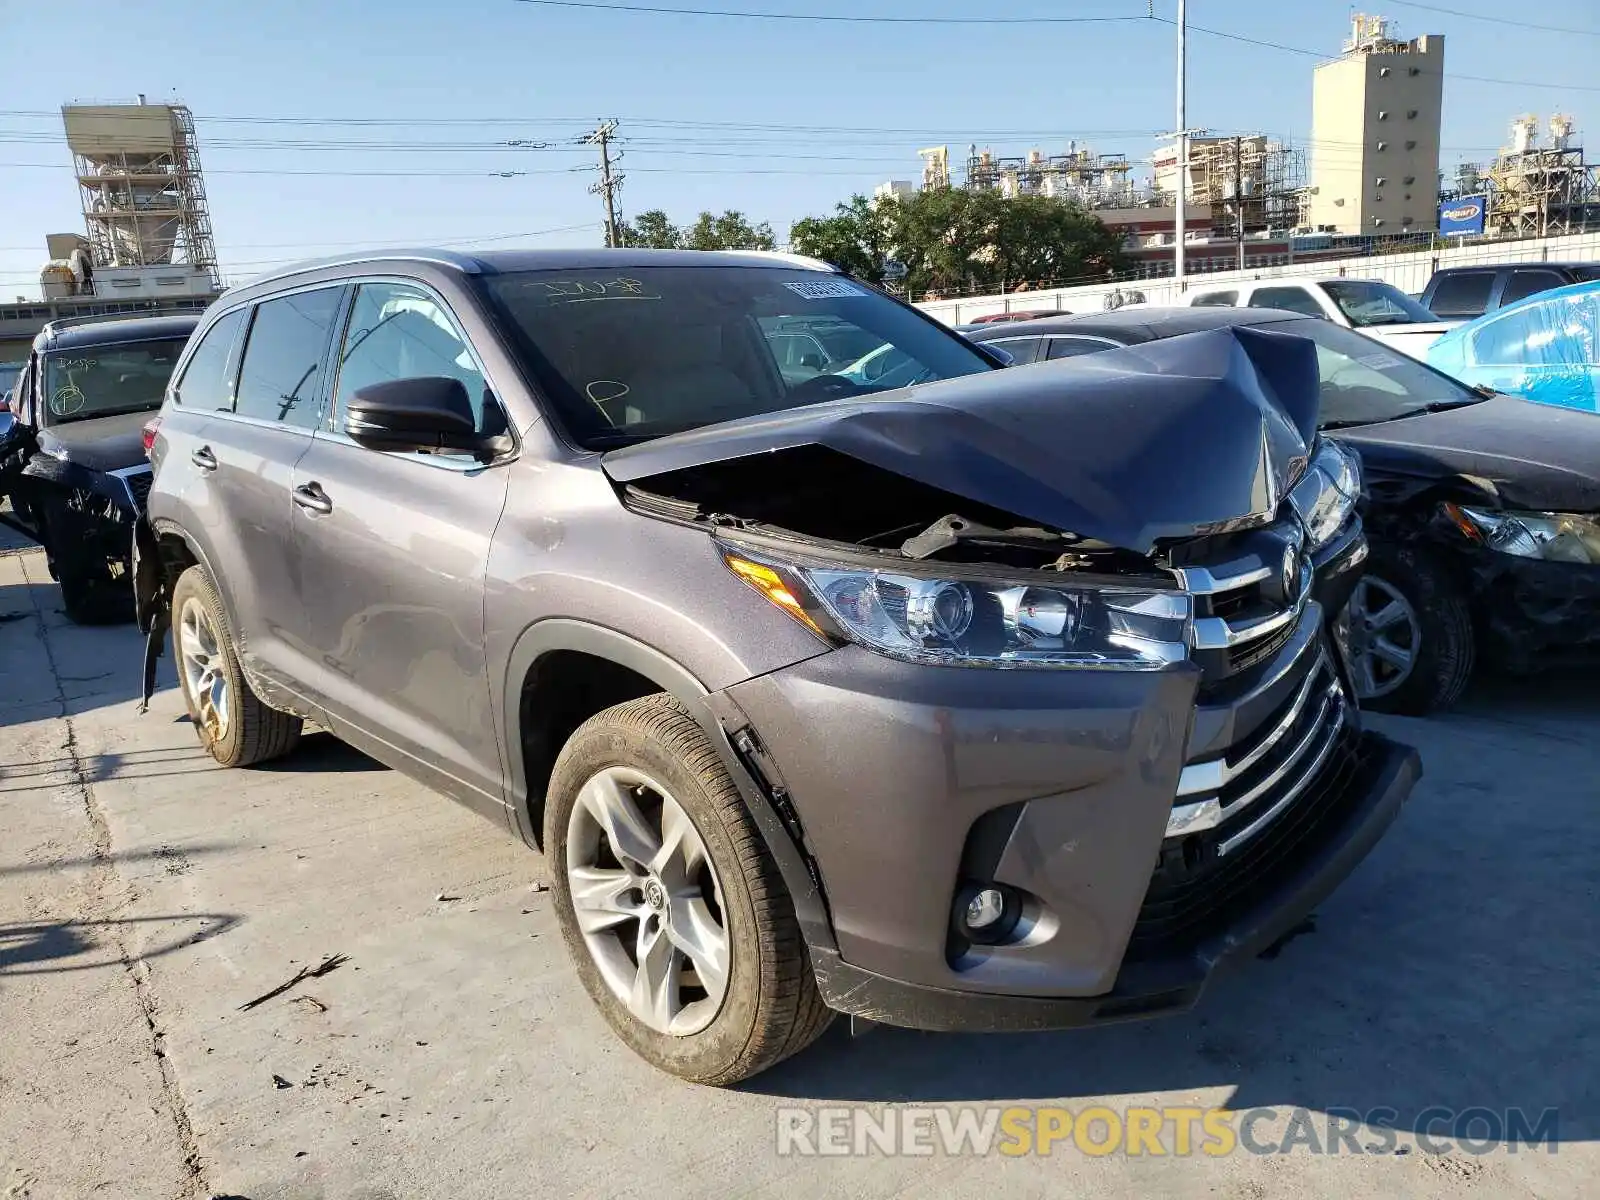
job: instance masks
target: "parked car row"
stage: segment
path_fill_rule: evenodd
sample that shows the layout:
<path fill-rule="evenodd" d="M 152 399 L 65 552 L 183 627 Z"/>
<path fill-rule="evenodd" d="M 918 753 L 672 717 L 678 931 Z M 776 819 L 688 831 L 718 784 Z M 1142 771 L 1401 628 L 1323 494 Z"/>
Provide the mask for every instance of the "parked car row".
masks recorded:
<path fill-rule="evenodd" d="M 1151 1016 L 1191 1006 L 1217 971 L 1286 937 L 1380 839 L 1421 774 L 1416 752 L 1362 727 L 1360 697 L 1416 712 L 1454 697 L 1482 637 L 1521 649 L 1590 644 L 1594 567 L 1592 417 L 1485 396 L 1335 322 L 1257 307 L 1136 308 L 955 331 L 823 264 L 782 255 L 626 251 L 380 255 L 303 264 L 227 292 L 192 330 L 124 322 L 45 331 L 19 381 L 6 487 L 67 587 L 92 565 L 101 598 L 127 574 L 145 647 L 146 700 L 167 639 L 198 741 L 222 765 L 242 768 L 291 753 L 308 720 L 473 809 L 547 855 L 562 932 L 586 991 L 622 1041 L 663 1070 L 707 1084 L 737 1083 L 807 1046 L 836 1014 L 926 1029 L 1048 1029 Z M 69 556 L 51 504 L 100 531 L 92 554 Z M 1538 621 L 1515 624 L 1559 574 L 1569 592 Z M 1345 324 L 1392 299 L 1345 297 Z"/>
<path fill-rule="evenodd" d="M 775 256 L 619 252 L 384 256 L 298 267 L 231 291 L 204 316 L 176 364 L 151 435 L 148 495 L 134 493 L 133 593 L 150 669 L 169 632 L 181 690 L 200 743 L 221 763 L 241 767 L 290 752 L 308 719 L 489 817 L 547 853 L 563 932 L 586 989 L 623 1041 L 668 1072 L 714 1084 L 739 1081 L 807 1045 L 835 1013 L 924 1028 L 1041 1029 L 1153 1015 L 1190 1006 L 1216 970 L 1282 938 L 1361 860 L 1391 821 L 1420 773 L 1414 751 L 1361 728 L 1352 662 L 1331 626 L 1360 582 L 1367 554 L 1357 456 L 1318 434 L 1318 350 L 1309 339 L 1219 320 L 1117 359 L 1000 371 L 1006 357 L 823 265 Z M 58 330 L 41 345 L 29 384 L 31 480 L 57 421 L 119 406 L 104 365 L 113 354 Z"/>

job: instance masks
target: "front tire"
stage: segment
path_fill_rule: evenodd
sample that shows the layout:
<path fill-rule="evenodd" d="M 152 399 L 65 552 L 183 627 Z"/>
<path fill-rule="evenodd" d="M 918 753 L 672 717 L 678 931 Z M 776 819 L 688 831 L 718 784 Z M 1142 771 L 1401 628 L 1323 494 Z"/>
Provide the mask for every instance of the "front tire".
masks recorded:
<path fill-rule="evenodd" d="M 833 1016 L 821 1000 L 789 894 L 739 791 L 701 728 L 675 698 L 659 693 L 607 709 L 583 724 L 566 743 L 552 772 L 544 818 L 544 839 L 563 936 L 584 987 L 609 1024 L 636 1053 L 655 1066 L 684 1080 L 722 1086 L 745 1080 L 806 1047 L 824 1031 Z"/>
<path fill-rule="evenodd" d="M 269 707 L 253 692 L 239 664 L 220 595 L 203 567 L 196 565 L 185 570 L 174 586 L 172 600 L 172 643 L 180 684 L 189 714 L 201 744 L 218 762 L 227 767 L 244 767 L 288 754 L 298 742 L 302 729 L 302 718 Z"/>
<path fill-rule="evenodd" d="M 1374 711 L 1420 716 L 1454 705 L 1470 680 L 1475 662 L 1475 639 L 1470 613 L 1463 591 L 1436 560 L 1415 548 L 1393 545 L 1373 545 L 1367 568 L 1340 619 L 1361 706 Z"/>

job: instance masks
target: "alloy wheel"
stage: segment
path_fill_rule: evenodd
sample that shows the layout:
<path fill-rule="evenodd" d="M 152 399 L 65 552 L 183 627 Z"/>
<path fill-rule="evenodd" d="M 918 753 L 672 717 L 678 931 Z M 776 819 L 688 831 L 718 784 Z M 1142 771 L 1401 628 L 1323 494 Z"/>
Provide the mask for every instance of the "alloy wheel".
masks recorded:
<path fill-rule="evenodd" d="M 598 771 L 581 787 L 568 824 L 566 871 L 575 919 L 586 946 L 609 989 L 637 1020 L 659 1033 L 686 1036 L 702 1031 L 714 1020 L 728 991 L 731 948 L 721 886 L 701 835 L 683 808 L 660 783 L 633 768 L 614 766 Z"/>
<path fill-rule="evenodd" d="M 1413 606 L 1400 591 L 1381 577 L 1367 575 L 1357 583 L 1340 623 L 1341 632 L 1345 639 L 1358 696 L 1364 700 L 1380 698 L 1398 690 L 1411 677 L 1421 645 L 1422 633 L 1419 620 Z"/>
<path fill-rule="evenodd" d="M 220 741 L 227 735 L 229 724 L 229 687 L 223 664 L 220 639 L 210 616 L 201 602 L 191 598 L 184 604 L 179 621 L 179 654 L 187 692 L 194 702 L 202 729 L 212 741 Z"/>

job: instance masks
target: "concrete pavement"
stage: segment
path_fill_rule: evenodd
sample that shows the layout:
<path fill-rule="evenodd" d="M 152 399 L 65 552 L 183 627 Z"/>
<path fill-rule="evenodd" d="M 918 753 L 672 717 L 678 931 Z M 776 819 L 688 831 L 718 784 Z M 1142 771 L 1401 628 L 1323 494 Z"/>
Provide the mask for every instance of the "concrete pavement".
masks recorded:
<path fill-rule="evenodd" d="M 1460 714 L 1384 726 L 1423 748 L 1428 776 L 1389 838 L 1320 912 L 1315 932 L 1218 982 L 1194 1015 L 1071 1034 L 980 1038 L 883 1030 L 852 1042 L 839 1023 L 813 1050 L 736 1090 L 696 1089 L 653 1072 L 612 1038 L 577 985 L 557 934 L 539 859 L 491 825 L 317 732 L 289 761 L 227 773 L 200 752 L 163 660 L 163 689 L 146 716 L 136 714 L 138 640 L 131 628 L 81 629 L 66 624 L 39 554 L 3 553 L 0 576 L 0 1195 L 355 1200 L 420 1197 L 821 1195 L 1146 1196 L 1449 1196 L 1468 1182 L 1479 1195 L 1581 1196 L 1600 1172 L 1600 1010 L 1595 928 L 1600 912 L 1600 701 L 1586 683 L 1478 689 Z M 870 1108 L 1146 1104 L 1289 1110 L 1394 1109 L 1399 1144 L 1383 1155 L 1087 1156 L 1067 1145 L 1051 1156 L 785 1158 L 775 1151 L 778 1109 L 862 1103 Z M 1428 1154 L 1412 1134 L 1427 1107 L 1558 1110 L 1557 1144 L 1511 1152 Z M 246 1013 L 238 1006 L 335 953 L 346 964 Z"/>

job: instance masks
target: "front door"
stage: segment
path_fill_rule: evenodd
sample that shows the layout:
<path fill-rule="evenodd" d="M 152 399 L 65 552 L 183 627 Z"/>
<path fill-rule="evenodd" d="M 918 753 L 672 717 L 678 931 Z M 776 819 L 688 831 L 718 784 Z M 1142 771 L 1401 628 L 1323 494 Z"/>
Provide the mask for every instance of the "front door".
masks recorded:
<path fill-rule="evenodd" d="M 330 416 L 293 472 L 294 516 L 312 683 L 336 730 L 360 744 L 363 735 L 411 756 L 438 789 L 501 814 L 502 766 L 492 717 L 484 645 L 484 578 L 490 542 L 505 504 L 508 470 L 463 455 L 387 453 L 364 449 L 342 433 L 344 410 L 352 393 L 373 382 L 431 376 L 460 378 L 478 411 L 480 430 L 502 420 L 475 355 L 442 300 L 415 284 L 373 281 L 358 285 L 342 337 Z"/>

